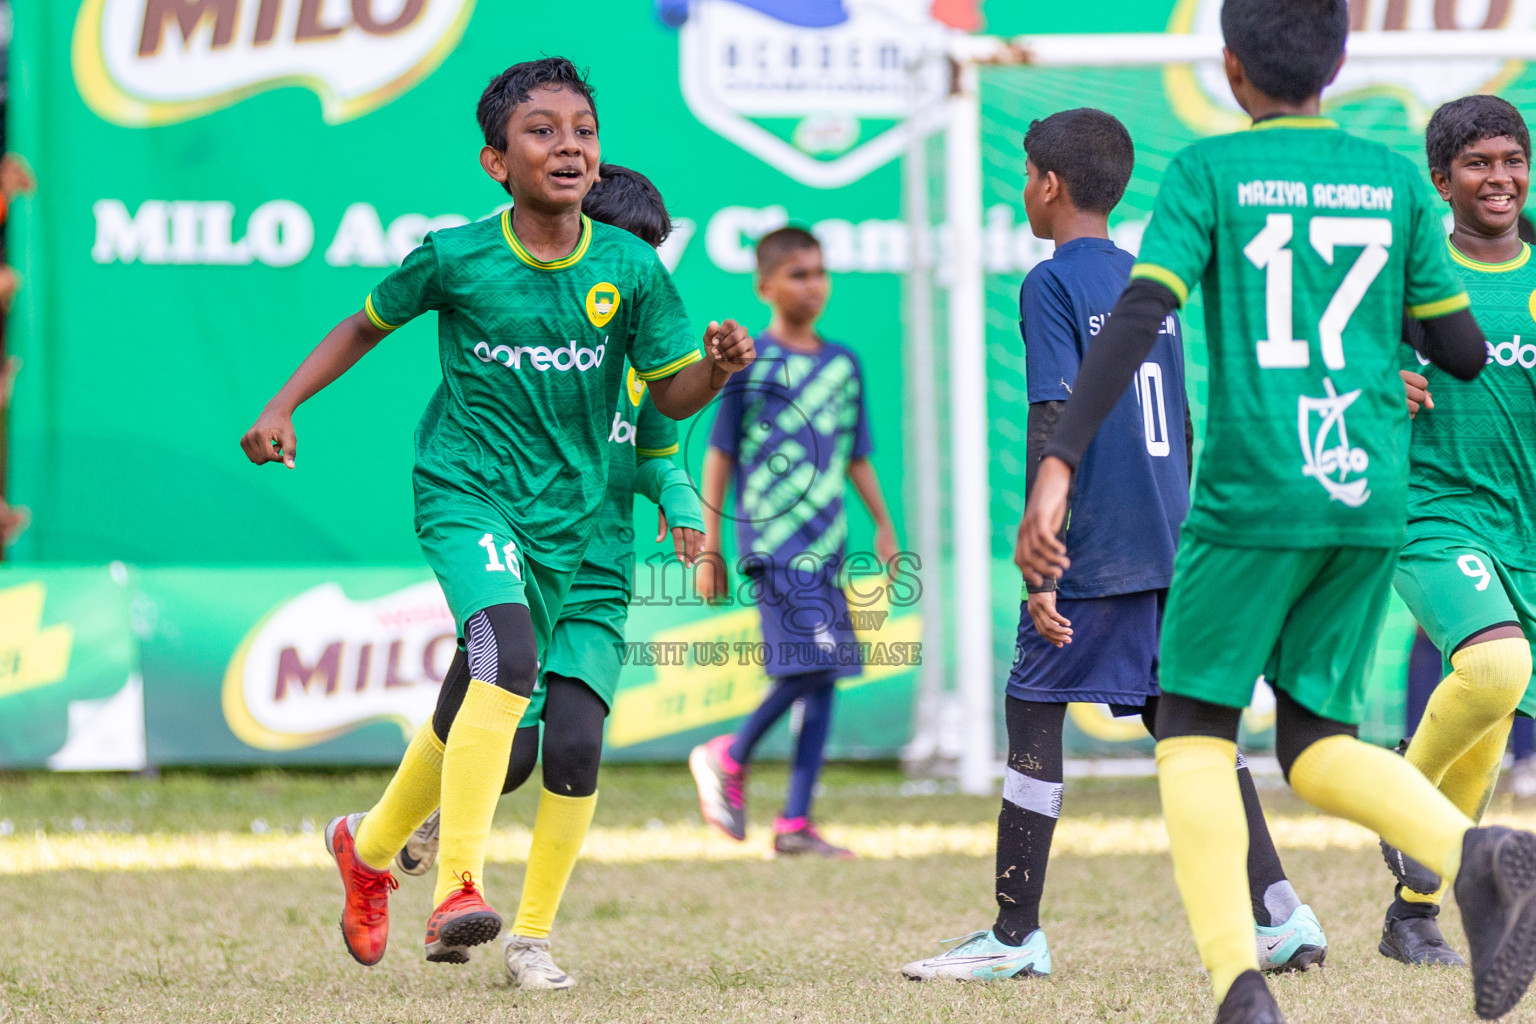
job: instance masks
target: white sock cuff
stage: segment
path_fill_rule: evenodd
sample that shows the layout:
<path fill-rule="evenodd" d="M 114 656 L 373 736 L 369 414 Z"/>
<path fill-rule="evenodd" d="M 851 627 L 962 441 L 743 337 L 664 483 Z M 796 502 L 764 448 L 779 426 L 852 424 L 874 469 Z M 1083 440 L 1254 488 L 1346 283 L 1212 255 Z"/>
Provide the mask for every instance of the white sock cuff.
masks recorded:
<path fill-rule="evenodd" d="M 1005 769 L 1002 799 L 1023 809 L 1052 818 L 1059 818 L 1062 800 L 1063 784 L 1047 782 L 1030 777 L 1010 767 Z"/>

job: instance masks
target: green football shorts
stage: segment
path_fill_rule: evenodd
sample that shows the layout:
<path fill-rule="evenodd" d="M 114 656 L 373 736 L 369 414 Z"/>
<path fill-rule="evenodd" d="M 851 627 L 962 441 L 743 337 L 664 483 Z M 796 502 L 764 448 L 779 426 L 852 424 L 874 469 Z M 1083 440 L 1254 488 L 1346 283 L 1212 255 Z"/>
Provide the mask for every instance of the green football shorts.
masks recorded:
<path fill-rule="evenodd" d="M 544 683 L 545 674 L 552 673 L 581 681 L 611 710 L 622 665 L 620 652 L 625 640 L 625 625 L 629 608 L 629 594 L 621 587 L 578 579 L 569 591 L 546 656 L 542 659 L 540 677 L 523 718 L 528 723 L 541 720 L 547 692 Z"/>
<path fill-rule="evenodd" d="M 416 533 L 427 562 L 436 575 L 462 639 L 465 621 L 479 610 L 499 604 L 520 604 L 530 609 L 540 659 L 552 644 L 554 629 L 576 570 L 555 570 L 527 556 L 524 539 L 503 514 L 490 505 L 465 495 L 462 500 L 416 514 Z"/>
<path fill-rule="evenodd" d="M 1397 553 L 1395 549 L 1344 547 L 1301 549 L 1231 547 L 1205 541 L 1185 533 L 1178 550 L 1163 626 L 1160 653 L 1160 685 L 1164 692 L 1240 709 L 1250 703 L 1255 682 L 1261 675 L 1318 716 L 1355 725 L 1363 718 L 1365 676 L 1387 608 Z"/>
<path fill-rule="evenodd" d="M 1502 561 L 1489 547 L 1470 541 L 1436 537 L 1411 538 L 1400 553 L 1394 580 L 1395 588 L 1420 625 L 1445 658 L 1445 673 L 1450 673 L 1449 655 L 1464 641 L 1486 628 L 1505 623 L 1517 622 L 1529 640 L 1536 640 L 1536 572 L 1515 568 Z M 1530 686 L 1518 709 L 1528 715 L 1536 714 L 1536 694 Z"/>

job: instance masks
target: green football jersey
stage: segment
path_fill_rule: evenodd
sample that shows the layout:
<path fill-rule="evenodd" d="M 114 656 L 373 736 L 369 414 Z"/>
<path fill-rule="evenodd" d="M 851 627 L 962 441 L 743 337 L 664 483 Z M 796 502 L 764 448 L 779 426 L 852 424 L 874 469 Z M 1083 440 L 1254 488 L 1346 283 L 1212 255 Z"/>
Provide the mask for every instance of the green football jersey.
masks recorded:
<path fill-rule="evenodd" d="M 702 358 L 673 283 L 652 248 L 630 233 L 583 217 L 579 243 L 567 257 L 546 263 L 534 259 L 515 237 L 509 210 L 498 217 L 433 233 L 369 294 L 364 310 L 378 328 L 389 331 L 430 310 L 437 310 L 441 381 L 416 430 L 413 482 L 418 513 L 468 497 L 490 503 L 517 529 L 528 556 L 558 570 L 579 565 L 607 487 L 609 421 L 618 399 L 626 356 L 643 380 L 661 379 Z"/>
<path fill-rule="evenodd" d="M 1203 287 L 1210 370 L 1209 405 L 1205 446 L 1187 526 L 1196 535 L 1221 544 L 1261 547 L 1396 546 L 1405 532 L 1407 413 L 1397 368 L 1403 308 L 1424 320 L 1464 309 L 1469 301 L 1446 256 L 1440 219 L 1411 163 L 1380 144 L 1352 137 L 1324 118 L 1282 117 L 1259 122 L 1251 131 L 1200 140 L 1177 154 L 1165 174 L 1132 276 L 1162 282 L 1183 301 L 1197 284 Z"/>
<path fill-rule="evenodd" d="M 594 536 L 585 552 L 576 580 L 583 584 L 606 582 L 629 594 L 633 583 L 634 541 L 633 518 L 637 470 L 641 458 L 669 458 L 679 450 L 677 423 L 656 410 L 649 396 L 649 388 L 632 367 L 626 367 L 623 387 L 606 436 L 611 450 L 606 494 L 596 516 Z"/>
<path fill-rule="evenodd" d="M 1515 259 L 1494 265 L 1472 260 L 1448 245 L 1450 255 L 1470 296 L 1472 312 L 1487 336 L 1488 360 L 1484 371 L 1470 383 L 1459 380 L 1405 348 L 1403 366 L 1428 378 L 1435 408 L 1422 410 L 1413 421 L 1408 505 L 1409 533 L 1412 537 L 1477 538 L 1506 562 L 1522 569 L 1536 569 L 1536 551 L 1530 544 L 1536 517 L 1536 410 L 1536 264 L 1527 245 Z"/>

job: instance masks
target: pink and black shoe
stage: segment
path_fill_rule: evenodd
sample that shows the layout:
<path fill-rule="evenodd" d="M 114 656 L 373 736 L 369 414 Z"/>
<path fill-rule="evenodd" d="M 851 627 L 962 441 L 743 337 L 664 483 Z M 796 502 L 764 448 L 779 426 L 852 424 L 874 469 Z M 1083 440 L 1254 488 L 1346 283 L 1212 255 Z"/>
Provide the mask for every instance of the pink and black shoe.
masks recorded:
<path fill-rule="evenodd" d="M 697 786 L 703 819 L 737 841 L 745 840 L 747 823 L 744 799 L 746 769 L 729 756 L 732 735 L 722 735 L 692 749 L 689 759 L 689 767 Z"/>
<path fill-rule="evenodd" d="M 774 828 L 775 833 L 774 848 L 777 855 L 786 856 L 806 855 L 845 860 L 855 859 L 857 855 L 853 851 L 832 844 L 825 840 L 808 817 L 790 819 L 780 818 L 775 819 Z"/>

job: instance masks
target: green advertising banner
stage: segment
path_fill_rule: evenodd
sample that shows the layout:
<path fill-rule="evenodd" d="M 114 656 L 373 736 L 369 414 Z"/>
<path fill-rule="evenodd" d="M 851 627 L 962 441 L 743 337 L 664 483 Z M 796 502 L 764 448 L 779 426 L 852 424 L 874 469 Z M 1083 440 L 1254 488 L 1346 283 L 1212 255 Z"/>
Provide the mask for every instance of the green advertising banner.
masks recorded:
<path fill-rule="evenodd" d="M 117 562 L 112 567 L 55 569 L 42 573 L 0 567 L 0 767 L 49 767 L 62 770 L 137 769 L 145 766 L 142 684 L 139 675 L 136 612 L 131 574 Z"/>
<path fill-rule="evenodd" d="M 145 569 L 135 577 L 154 622 L 142 646 L 148 757 L 152 764 L 395 763 L 435 706 L 437 690 L 455 651 L 454 623 L 437 584 L 425 570 L 410 569 Z M 620 655 L 626 666 L 609 723 L 606 755 L 611 759 L 684 759 L 693 744 L 722 730 L 754 707 L 768 683 L 754 650 L 762 640 L 752 608 L 701 615 L 702 608 L 683 609 L 659 591 L 636 609 L 630 641 Z M 911 661 L 917 657 L 917 617 L 885 606 L 867 616 L 859 639 L 870 644 L 870 663 L 863 675 L 844 681 L 841 710 L 828 752 L 841 757 L 895 756 L 906 739 L 910 716 Z M 775 754 L 786 746 L 782 729 L 766 749 Z"/>

